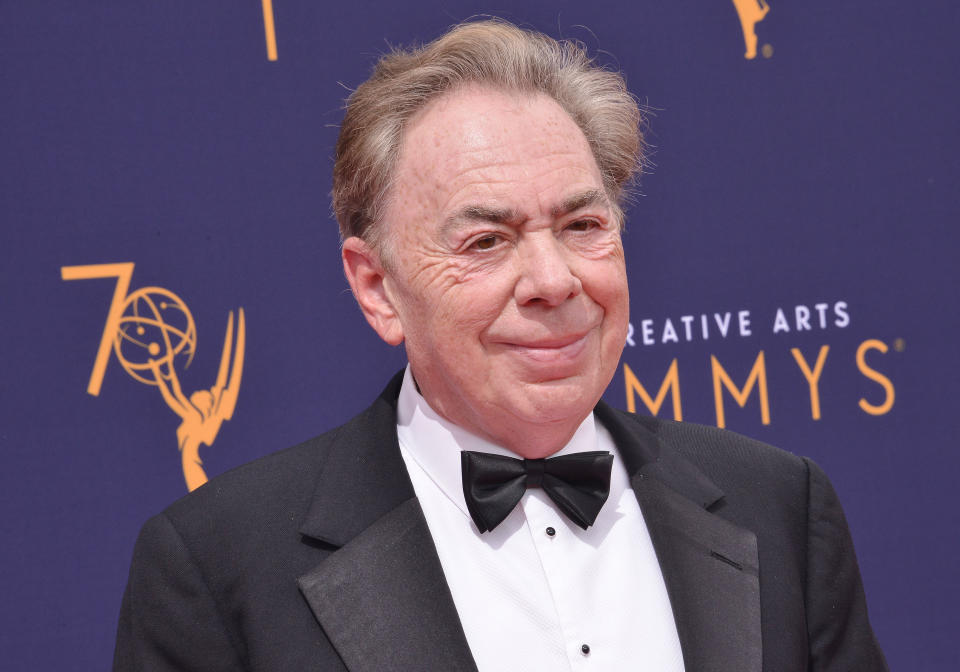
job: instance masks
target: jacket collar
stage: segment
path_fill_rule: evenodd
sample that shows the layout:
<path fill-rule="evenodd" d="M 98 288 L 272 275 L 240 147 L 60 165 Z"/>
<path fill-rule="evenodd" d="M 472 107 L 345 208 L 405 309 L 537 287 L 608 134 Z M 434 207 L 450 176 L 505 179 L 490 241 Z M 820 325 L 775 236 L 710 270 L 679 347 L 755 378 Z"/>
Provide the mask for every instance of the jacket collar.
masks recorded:
<path fill-rule="evenodd" d="M 623 459 L 631 479 L 639 474 L 655 478 L 679 494 L 706 509 L 721 500 L 724 493 L 705 475 L 687 460 L 673 447 L 664 442 L 659 435 L 659 428 L 662 421 L 647 417 L 624 413 L 612 408 L 601 400 L 595 409 L 595 414 L 611 434 Z"/>
<path fill-rule="evenodd" d="M 396 428 L 396 404 L 403 376 L 401 372 L 394 376 L 381 394 L 369 408 L 338 429 L 329 449 L 329 455 L 318 478 L 311 505 L 299 531 L 304 535 L 339 548 L 359 535 L 377 520 L 415 495 L 399 450 Z"/>

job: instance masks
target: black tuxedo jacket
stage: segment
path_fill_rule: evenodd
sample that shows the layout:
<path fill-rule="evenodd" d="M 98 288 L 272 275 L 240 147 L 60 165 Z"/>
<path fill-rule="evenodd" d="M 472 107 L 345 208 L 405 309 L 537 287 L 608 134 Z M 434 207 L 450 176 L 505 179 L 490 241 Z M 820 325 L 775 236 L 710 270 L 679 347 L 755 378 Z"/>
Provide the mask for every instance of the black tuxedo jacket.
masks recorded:
<path fill-rule="evenodd" d="M 396 430 L 396 401 L 402 377 L 398 375 L 370 408 L 346 424 L 313 440 L 224 474 L 179 501 L 145 524 L 137 543 L 121 611 L 113 670 L 186 671 L 451 671 L 476 670 L 431 537 L 399 452 Z M 612 435 L 627 467 L 667 585 L 687 672 L 790 672 L 795 671 L 870 672 L 887 668 L 868 621 L 861 581 L 844 515 L 828 479 L 813 463 L 727 431 L 630 415 L 600 404 L 595 413 Z"/>

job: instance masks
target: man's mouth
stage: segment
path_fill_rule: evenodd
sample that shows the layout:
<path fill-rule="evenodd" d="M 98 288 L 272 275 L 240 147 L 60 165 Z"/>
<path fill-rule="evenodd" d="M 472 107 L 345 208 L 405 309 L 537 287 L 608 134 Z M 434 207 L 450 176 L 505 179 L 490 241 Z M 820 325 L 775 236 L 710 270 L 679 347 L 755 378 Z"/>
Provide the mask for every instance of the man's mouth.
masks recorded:
<path fill-rule="evenodd" d="M 548 363 L 559 363 L 576 359 L 585 349 L 591 330 L 562 336 L 531 340 L 503 341 L 502 345 L 511 351 L 537 362 Z"/>

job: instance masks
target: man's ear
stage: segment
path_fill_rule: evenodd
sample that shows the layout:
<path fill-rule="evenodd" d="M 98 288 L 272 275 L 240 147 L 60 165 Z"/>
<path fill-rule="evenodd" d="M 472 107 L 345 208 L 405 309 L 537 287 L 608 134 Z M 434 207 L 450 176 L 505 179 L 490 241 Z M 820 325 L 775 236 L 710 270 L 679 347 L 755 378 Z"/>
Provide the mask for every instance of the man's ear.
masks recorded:
<path fill-rule="evenodd" d="M 386 272 L 380 260 L 379 254 L 364 241 L 356 236 L 345 239 L 342 248 L 342 258 L 344 271 L 353 293 L 367 321 L 385 342 L 391 345 L 398 345 L 403 342 L 403 329 L 394 303 L 385 286 Z"/>

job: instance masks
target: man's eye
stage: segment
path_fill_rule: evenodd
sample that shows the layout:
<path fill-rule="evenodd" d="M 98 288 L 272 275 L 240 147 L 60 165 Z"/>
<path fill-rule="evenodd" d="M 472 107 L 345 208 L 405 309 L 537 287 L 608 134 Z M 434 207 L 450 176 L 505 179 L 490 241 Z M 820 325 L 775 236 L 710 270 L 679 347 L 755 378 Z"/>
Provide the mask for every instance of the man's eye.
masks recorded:
<path fill-rule="evenodd" d="M 477 249 L 482 250 L 486 250 L 490 249 L 496 245 L 497 241 L 497 236 L 490 235 L 479 239 L 474 242 L 473 246 Z"/>
<path fill-rule="evenodd" d="M 567 229 L 577 232 L 586 232 L 599 225 L 598 223 L 592 220 L 577 220 L 568 225 Z"/>

